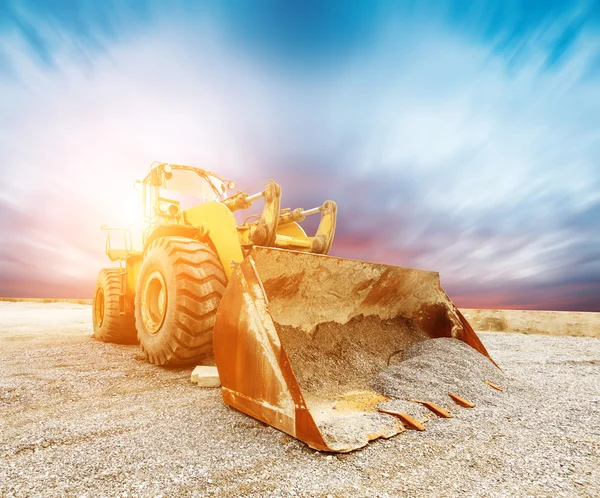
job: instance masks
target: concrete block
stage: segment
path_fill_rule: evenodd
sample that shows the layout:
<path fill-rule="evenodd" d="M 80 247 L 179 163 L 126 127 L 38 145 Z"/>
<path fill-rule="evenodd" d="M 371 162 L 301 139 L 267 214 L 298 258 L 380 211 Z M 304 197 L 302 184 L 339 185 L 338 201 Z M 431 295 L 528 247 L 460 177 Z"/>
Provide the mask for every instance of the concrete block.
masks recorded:
<path fill-rule="evenodd" d="M 201 387 L 220 387 L 220 380 L 218 372 L 216 367 L 212 366 L 196 366 L 191 375 L 191 381 Z"/>

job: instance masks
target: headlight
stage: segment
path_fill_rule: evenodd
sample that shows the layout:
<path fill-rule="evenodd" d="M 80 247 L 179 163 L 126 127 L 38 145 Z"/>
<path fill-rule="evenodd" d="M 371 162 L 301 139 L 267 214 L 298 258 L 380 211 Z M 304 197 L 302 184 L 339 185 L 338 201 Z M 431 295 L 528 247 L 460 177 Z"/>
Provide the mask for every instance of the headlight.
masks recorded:
<path fill-rule="evenodd" d="M 173 217 L 177 217 L 179 213 L 179 208 L 177 205 L 173 204 L 171 204 L 168 209 L 169 214 Z"/>

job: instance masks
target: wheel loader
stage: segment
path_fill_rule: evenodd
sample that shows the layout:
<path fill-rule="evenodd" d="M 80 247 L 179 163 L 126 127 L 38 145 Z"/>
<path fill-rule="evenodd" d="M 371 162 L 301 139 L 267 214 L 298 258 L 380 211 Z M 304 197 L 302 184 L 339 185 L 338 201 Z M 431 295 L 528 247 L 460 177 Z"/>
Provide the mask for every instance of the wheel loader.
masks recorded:
<path fill-rule="evenodd" d="M 134 246 L 130 229 L 107 229 L 106 254 L 118 267 L 101 269 L 96 283 L 93 305 L 94 335 L 101 341 L 121 343 L 139 343 L 149 362 L 167 367 L 214 361 L 219 373 L 225 403 L 301 440 L 317 450 L 349 452 L 379 437 L 390 437 L 403 431 L 407 419 L 377 407 L 386 398 L 374 389 L 371 379 L 412 343 L 448 336 L 463 341 L 484 355 L 490 356 L 468 323 L 441 288 L 438 273 L 328 256 L 335 234 L 337 207 L 330 199 L 314 209 L 281 209 L 282 187 L 270 180 L 260 193 L 231 192 L 235 184 L 199 167 L 155 162 L 144 180 L 138 182 L 144 234 L 138 248 Z M 314 214 L 321 214 L 315 235 L 309 237 L 299 223 Z M 259 209 L 238 223 L 235 215 L 258 205 Z M 115 248 L 113 235 L 120 230 L 124 242 Z"/>

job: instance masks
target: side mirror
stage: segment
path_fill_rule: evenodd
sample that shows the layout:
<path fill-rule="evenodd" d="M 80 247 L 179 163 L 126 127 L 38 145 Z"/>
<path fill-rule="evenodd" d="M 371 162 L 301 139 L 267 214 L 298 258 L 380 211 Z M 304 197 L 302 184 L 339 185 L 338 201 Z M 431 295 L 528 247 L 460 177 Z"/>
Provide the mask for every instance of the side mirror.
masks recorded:
<path fill-rule="evenodd" d="M 142 190 L 142 181 L 140 180 L 136 180 L 134 183 L 134 189 L 139 192 L 143 191 Z"/>
<path fill-rule="evenodd" d="M 157 187 L 161 187 L 162 185 L 162 180 L 159 168 L 155 168 L 151 169 L 151 186 Z"/>

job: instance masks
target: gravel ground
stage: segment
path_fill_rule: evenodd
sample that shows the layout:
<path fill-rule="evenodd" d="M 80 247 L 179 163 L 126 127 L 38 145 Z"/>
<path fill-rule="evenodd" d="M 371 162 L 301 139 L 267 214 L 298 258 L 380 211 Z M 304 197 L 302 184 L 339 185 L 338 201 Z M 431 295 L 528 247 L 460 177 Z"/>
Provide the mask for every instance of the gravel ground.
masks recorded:
<path fill-rule="evenodd" d="M 219 389 L 200 389 L 189 382 L 191 369 L 167 370 L 146 363 L 137 347 L 98 343 L 91 338 L 90 306 L 66 304 L 0 303 L 0 496 L 400 496 L 600 496 L 600 339 L 508 334 L 479 334 L 492 356 L 504 370 L 503 389 L 492 403 L 484 403 L 471 410 L 452 406 L 455 418 L 429 421 L 425 432 L 408 431 L 388 440 L 378 440 L 361 450 L 345 455 L 330 455 L 312 451 L 304 444 L 222 404 Z"/>

